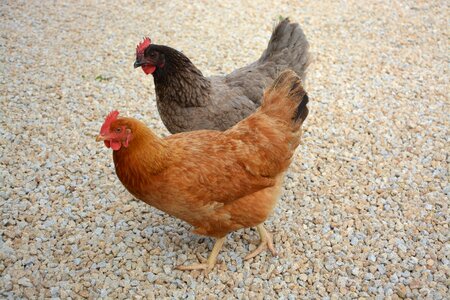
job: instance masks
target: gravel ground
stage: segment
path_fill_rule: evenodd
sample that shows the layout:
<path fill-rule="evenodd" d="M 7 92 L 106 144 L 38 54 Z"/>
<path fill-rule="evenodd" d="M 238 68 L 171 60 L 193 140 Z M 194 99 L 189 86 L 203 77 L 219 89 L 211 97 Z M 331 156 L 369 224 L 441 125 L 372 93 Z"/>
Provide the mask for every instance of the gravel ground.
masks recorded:
<path fill-rule="evenodd" d="M 443 299 L 449 297 L 449 148 L 448 49 L 448 2 L 354 1 L 259 1 L 226 2 L 154 1 L 142 3 L 113 4 L 108 1 L 65 4 L 51 1 L 3 1 L 1 5 L 1 117 L 0 142 L 1 152 L 0 297 L 5 298 L 173 298 L 282 299 L 311 298 L 318 299 L 383 298 Z M 121 185 L 114 173 L 110 151 L 93 141 L 105 115 L 114 108 L 146 121 L 158 134 L 168 134 L 157 114 L 152 78 L 133 68 L 135 45 L 147 33 L 156 41 L 183 50 L 206 75 L 229 72 L 255 59 L 261 54 L 280 15 L 287 16 L 301 24 L 310 42 L 315 59 L 310 69 L 306 85 L 311 97 L 310 114 L 305 125 L 306 133 L 296 161 L 287 175 L 284 191 L 275 213 L 265 224 L 274 234 L 278 257 L 265 253 L 249 262 L 243 262 L 243 256 L 258 243 L 256 231 L 249 229 L 230 234 L 219 257 L 221 261 L 208 277 L 197 271 L 185 272 L 173 270 L 173 265 L 196 262 L 196 253 L 208 255 L 214 241 L 191 234 L 189 226 L 133 199 Z"/>

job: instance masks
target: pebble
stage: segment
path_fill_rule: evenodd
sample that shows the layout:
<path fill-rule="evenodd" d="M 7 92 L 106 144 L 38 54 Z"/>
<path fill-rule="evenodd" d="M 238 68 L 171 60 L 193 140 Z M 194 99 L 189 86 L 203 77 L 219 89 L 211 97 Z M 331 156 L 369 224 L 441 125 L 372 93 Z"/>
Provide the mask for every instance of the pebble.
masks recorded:
<path fill-rule="evenodd" d="M 33 285 L 29 279 L 25 277 L 23 277 L 18 280 L 18 284 L 26 287 L 33 287 Z"/>
<path fill-rule="evenodd" d="M 338 276 L 337 285 L 337 286 L 341 288 L 346 286 L 347 280 L 348 280 L 347 277 L 340 276 L 339 278 Z"/>
<path fill-rule="evenodd" d="M 50 290 L 52 297 L 56 298 L 57 297 L 58 297 L 59 292 L 59 288 L 57 287 L 51 287 Z"/>
<path fill-rule="evenodd" d="M 412 289 L 418 289 L 422 285 L 420 280 L 416 279 L 412 279 L 409 285 L 409 287 Z"/>
<path fill-rule="evenodd" d="M 13 286 L 11 279 L 11 275 L 9 274 L 5 274 L 7 275 L 3 276 L 3 288 L 4 288 L 6 292 L 8 292 L 12 290 Z"/>
<path fill-rule="evenodd" d="M 150 283 L 151 281 L 151 283 L 156 281 L 157 277 L 156 275 L 151 272 L 150 271 L 147 275 L 147 278 Z"/>
<path fill-rule="evenodd" d="M 371 273 L 366 273 L 364 277 L 365 280 L 372 280 L 374 277 L 375 276 Z"/>

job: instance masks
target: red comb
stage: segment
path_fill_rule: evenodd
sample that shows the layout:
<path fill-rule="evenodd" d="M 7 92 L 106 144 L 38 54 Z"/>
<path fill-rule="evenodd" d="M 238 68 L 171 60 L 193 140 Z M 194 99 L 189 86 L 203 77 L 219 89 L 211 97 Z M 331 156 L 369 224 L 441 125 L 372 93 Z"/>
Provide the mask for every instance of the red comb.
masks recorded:
<path fill-rule="evenodd" d="M 105 135 L 108 134 L 111 123 L 115 121 L 117 118 L 119 114 L 120 113 L 116 110 L 115 110 L 111 112 L 110 112 L 105 119 L 105 120 L 101 128 L 100 133 L 101 135 Z"/>
<path fill-rule="evenodd" d="M 136 50 L 136 55 L 143 55 L 144 53 L 144 51 L 149 45 L 150 47 L 151 41 L 149 37 L 145 37 L 143 41 L 137 45 Z"/>

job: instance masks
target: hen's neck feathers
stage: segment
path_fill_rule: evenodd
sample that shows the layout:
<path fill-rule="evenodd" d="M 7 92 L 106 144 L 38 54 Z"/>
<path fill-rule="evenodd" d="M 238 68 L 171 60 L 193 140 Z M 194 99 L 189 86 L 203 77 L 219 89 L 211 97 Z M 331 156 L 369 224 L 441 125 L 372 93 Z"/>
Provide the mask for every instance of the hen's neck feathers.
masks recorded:
<path fill-rule="evenodd" d="M 113 152 L 113 156 L 116 172 L 122 183 L 129 189 L 137 188 L 141 184 L 145 184 L 150 175 L 159 173 L 167 166 L 167 146 L 165 141 L 157 136 L 141 122 L 133 121 L 132 129 L 133 137 L 126 149 L 123 145 L 120 150 Z"/>
<path fill-rule="evenodd" d="M 156 93 L 160 101 L 168 103 L 174 102 L 183 107 L 193 107 L 206 106 L 209 102 L 209 97 L 211 86 L 210 82 L 194 65 L 184 54 L 172 48 L 165 46 L 155 45 L 157 50 L 165 55 L 165 65 L 161 68 L 159 68 L 153 73 Z"/>

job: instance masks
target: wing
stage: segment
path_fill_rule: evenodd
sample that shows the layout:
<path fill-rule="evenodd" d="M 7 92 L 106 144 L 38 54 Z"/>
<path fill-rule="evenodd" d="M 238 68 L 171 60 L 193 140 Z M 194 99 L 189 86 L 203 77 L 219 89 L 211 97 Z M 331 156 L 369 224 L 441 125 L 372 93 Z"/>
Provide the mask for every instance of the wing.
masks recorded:
<path fill-rule="evenodd" d="M 230 137 L 228 132 L 207 131 L 193 132 L 177 134 L 167 138 L 173 151 L 173 157 L 177 158 L 176 162 L 172 161 L 165 173 L 169 182 L 176 184 L 179 192 L 184 198 L 201 203 L 214 202 L 227 203 L 276 184 L 276 176 L 259 171 L 265 168 L 256 169 L 254 166 L 267 158 L 258 144 L 252 144 L 253 139 L 242 140 Z"/>

